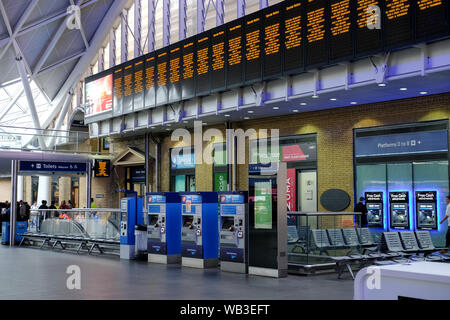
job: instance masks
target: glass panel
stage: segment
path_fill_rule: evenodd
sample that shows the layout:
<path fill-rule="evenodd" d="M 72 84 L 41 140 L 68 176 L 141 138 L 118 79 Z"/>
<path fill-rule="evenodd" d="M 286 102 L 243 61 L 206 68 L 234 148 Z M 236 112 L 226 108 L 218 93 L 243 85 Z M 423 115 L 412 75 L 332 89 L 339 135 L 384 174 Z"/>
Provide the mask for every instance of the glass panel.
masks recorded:
<path fill-rule="evenodd" d="M 186 190 L 186 176 L 184 175 L 178 175 L 176 176 L 175 177 L 175 192 L 185 192 Z"/>
<path fill-rule="evenodd" d="M 261 181 L 255 182 L 255 204 L 254 217 L 255 221 L 254 228 L 257 229 L 272 229 L 272 183 L 271 179 L 266 181 Z"/>

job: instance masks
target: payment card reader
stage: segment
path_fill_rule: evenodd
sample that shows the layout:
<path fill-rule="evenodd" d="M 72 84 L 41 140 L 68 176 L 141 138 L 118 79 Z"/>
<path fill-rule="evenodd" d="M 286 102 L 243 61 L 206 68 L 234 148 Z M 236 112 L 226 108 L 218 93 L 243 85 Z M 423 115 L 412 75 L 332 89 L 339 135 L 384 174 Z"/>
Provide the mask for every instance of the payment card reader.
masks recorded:
<path fill-rule="evenodd" d="M 428 229 L 430 230 L 437 229 L 437 212 L 436 208 L 437 198 L 437 191 L 416 191 L 416 223 L 417 229 Z"/>
<path fill-rule="evenodd" d="M 365 196 L 367 211 L 367 219 L 368 227 L 377 227 L 384 228 L 383 205 L 383 192 L 365 192 Z"/>
<path fill-rule="evenodd" d="M 138 224 L 143 224 L 143 215 L 142 210 L 143 206 L 143 202 L 142 198 L 134 197 L 121 199 L 120 206 L 120 215 L 121 219 L 120 224 L 120 258 L 130 260 L 135 258 L 135 226 Z"/>
<path fill-rule="evenodd" d="M 219 237 L 220 247 L 220 266 L 222 271 L 244 273 L 248 273 L 248 258 L 247 254 L 248 242 L 248 192 L 219 192 L 219 204 L 220 222 Z"/>
<path fill-rule="evenodd" d="M 409 193 L 406 191 L 402 192 L 389 192 L 390 206 L 390 229 L 410 229 L 409 216 Z"/>
<path fill-rule="evenodd" d="M 148 261 L 153 263 L 172 264 L 181 262 L 181 202 L 179 193 L 147 193 L 146 196 L 148 215 L 148 227 L 147 231 L 148 247 Z"/>
<path fill-rule="evenodd" d="M 198 192 L 196 193 L 181 193 L 181 214 L 182 212 L 181 229 L 182 265 L 188 267 L 201 268 L 218 267 L 218 255 L 219 251 L 218 240 L 218 196 L 217 192 Z"/>

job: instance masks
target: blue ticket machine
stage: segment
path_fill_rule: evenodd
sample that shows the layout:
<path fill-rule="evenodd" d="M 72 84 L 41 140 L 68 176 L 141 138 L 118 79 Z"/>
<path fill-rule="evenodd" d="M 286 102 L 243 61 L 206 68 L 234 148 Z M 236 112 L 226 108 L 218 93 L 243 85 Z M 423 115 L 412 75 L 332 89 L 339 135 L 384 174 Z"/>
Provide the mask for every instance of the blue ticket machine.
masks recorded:
<path fill-rule="evenodd" d="M 19 244 L 22 240 L 22 236 L 21 235 L 26 232 L 27 232 L 28 226 L 28 222 L 26 221 L 17 221 L 16 224 L 16 231 L 15 242 Z M 2 226 L 2 232 L 1 243 L 5 245 L 9 245 L 10 231 L 10 222 L 3 222 L 1 228 Z"/>
<path fill-rule="evenodd" d="M 218 218 L 218 196 L 217 192 L 198 192 L 196 193 L 181 193 L 182 224 L 181 228 L 182 258 L 182 265 L 188 267 L 203 268 L 218 267 L 218 255 L 219 251 L 218 240 L 219 236 L 218 233 L 219 229 Z"/>
<path fill-rule="evenodd" d="M 248 273 L 248 258 L 247 254 L 248 242 L 248 192 L 243 191 L 237 192 L 219 192 L 219 199 L 220 227 L 220 266 L 222 271 L 244 273 Z"/>
<path fill-rule="evenodd" d="M 121 199 L 120 208 L 120 214 L 121 218 L 120 227 L 120 258 L 130 260 L 135 258 L 135 226 L 138 224 L 143 224 L 143 214 L 142 212 L 143 202 L 142 198 L 134 197 L 130 197 Z"/>
<path fill-rule="evenodd" d="M 148 247 L 148 262 L 167 264 L 180 263 L 181 259 L 181 198 L 178 193 L 170 192 L 172 193 L 147 193 L 146 196 L 148 215 L 148 227 L 147 231 Z"/>

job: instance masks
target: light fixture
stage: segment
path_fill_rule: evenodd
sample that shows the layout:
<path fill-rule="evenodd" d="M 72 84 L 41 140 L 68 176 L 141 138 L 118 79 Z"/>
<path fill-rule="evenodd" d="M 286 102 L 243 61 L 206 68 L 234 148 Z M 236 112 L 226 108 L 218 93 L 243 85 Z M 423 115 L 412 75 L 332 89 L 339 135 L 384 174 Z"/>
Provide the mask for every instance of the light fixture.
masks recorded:
<path fill-rule="evenodd" d="M 244 120 L 249 120 L 251 118 L 249 117 L 244 117 Z"/>
<path fill-rule="evenodd" d="M 306 104 L 308 103 L 304 103 L 304 102 L 299 105 L 304 106 L 308 105 Z"/>
<path fill-rule="evenodd" d="M 338 99 L 334 98 L 330 98 L 330 101 L 336 101 Z"/>
<path fill-rule="evenodd" d="M 317 95 L 314 95 L 311 97 L 315 99 L 318 98 L 320 97 Z"/>
<path fill-rule="evenodd" d="M 400 88 L 400 91 L 407 91 L 409 89 L 405 88 Z"/>
<path fill-rule="evenodd" d="M 230 117 L 230 114 L 226 114 L 223 116 L 227 117 Z"/>
<path fill-rule="evenodd" d="M 384 87 L 387 85 L 384 83 L 379 83 L 378 86 L 380 87 Z"/>
<path fill-rule="evenodd" d="M 273 107 L 273 110 L 279 110 L 279 107 Z"/>
<path fill-rule="evenodd" d="M 422 95 L 425 95 L 429 93 L 425 91 L 423 91 L 419 93 Z"/>
<path fill-rule="evenodd" d="M 253 114 L 255 112 L 251 110 L 248 111 L 249 114 Z"/>
<path fill-rule="evenodd" d="M 300 111 L 296 109 L 292 111 L 295 113 L 298 113 Z"/>
<path fill-rule="evenodd" d="M 349 104 L 354 105 L 358 104 L 356 103 L 358 102 L 352 102 Z"/>

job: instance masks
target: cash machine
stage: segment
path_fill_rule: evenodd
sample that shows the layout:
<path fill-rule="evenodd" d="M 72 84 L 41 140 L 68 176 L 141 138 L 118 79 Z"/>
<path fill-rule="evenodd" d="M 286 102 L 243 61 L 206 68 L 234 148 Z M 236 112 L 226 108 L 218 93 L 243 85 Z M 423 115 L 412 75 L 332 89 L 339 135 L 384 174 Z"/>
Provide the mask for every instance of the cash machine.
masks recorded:
<path fill-rule="evenodd" d="M 368 227 L 377 227 L 384 228 L 383 205 L 383 192 L 365 192 L 365 196 L 367 211 L 367 217 Z"/>
<path fill-rule="evenodd" d="M 218 196 L 217 192 L 198 192 L 194 193 L 181 193 L 181 211 L 182 215 L 181 226 L 181 245 L 182 265 L 187 267 L 204 268 L 217 267 L 219 250 L 218 241 L 219 237 L 218 210 Z"/>
<path fill-rule="evenodd" d="M 155 263 L 172 264 L 181 262 L 181 203 L 179 193 L 147 193 L 146 196 L 148 215 L 148 261 Z"/>
<path fill-rule="evenodd" d="M 390 229 L 410 229 L 409 214 L 409 194 L 406 190 L 402 192 L 389 192 L 390 208 Z"/>
<path fill-rule="evenodd" d="M 129 197 L 121 199 L 120 205 L 120 214 L 121 218 L 120 225 L 120 258 L 130 260 L 135 259 L 135 226 L 138 224 L 143 224 L 143 214 L 142 210 L 143 206 L 143 199 L 138 197 Z"/>
<path fill-rule="evenodd" d="M 248 192 L 242 191 L 236 192 L 219 192 L 220 233 L 220 267 L 222 271 L 244 273 L 248 273 L 248 258 L 247 254 L 248 242 Z"/>
<path fill-rule="evenodd" d="M 417 229 L 437 229 L 437 212 L 436 208 L 437 198 L 437 191 L 416 191 L 416 223 Z"/>

